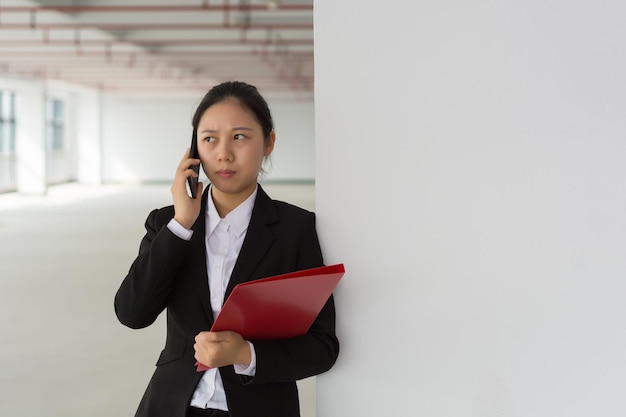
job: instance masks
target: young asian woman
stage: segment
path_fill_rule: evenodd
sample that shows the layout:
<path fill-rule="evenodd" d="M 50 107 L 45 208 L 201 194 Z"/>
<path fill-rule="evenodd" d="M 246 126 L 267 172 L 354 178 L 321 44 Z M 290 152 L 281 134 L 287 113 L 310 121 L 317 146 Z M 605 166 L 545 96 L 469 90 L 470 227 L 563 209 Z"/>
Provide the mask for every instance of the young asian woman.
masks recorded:
<path fill-rule="evenodd" d="M 276 138 L 271 114 L 266 101 L 254 86 L 236 81 L 216 85 L 205 96 L 195 112 L 192 123 L 197 139 L 198 158 L 192 158 L 188 148 L 177 168 L 171 190 L 174 205 L 152 210 L 145 223 L 146 233 L 140 244 L 139 253 L 115 296 L 115 310 L 119 321 L 130 328 L 143 328 L 152 324 L 162 311 L 167 310 L 167 334 L 164 348 L 136 413 L 136 417 L 189 417 L 193 416 L 270 417 L 296 417 L 300 415 L 296 380 L 326 372 L 334 365 L 339 353 L 339 343 L 335 333 L 335 310 L 332 295 L 305 335 L 283 340 L 246 340 L 233 331 L 213 332 L 209 331 L 226 298 L 238 283 L 324 265 L 313 213 L 289 204 L 271 199 L 257 182 L 264 160 L 273 152 Z M 209 180 L 209 186 L 198 183 L 197 198 L 191 198 L 187 191 L 187 179 L 198 175 L 191 167 L 199 163 Z M 194 365 L 197 360 L 211 369 L 198 373 Z"/>

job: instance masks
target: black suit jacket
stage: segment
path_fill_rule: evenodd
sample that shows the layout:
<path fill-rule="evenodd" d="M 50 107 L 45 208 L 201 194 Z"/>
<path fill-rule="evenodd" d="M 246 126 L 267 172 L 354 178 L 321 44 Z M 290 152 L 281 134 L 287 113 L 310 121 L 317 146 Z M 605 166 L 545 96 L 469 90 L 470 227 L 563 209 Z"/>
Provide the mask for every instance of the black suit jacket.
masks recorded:
<path fill-rule="evenodd" d="M 213 323 L 206 264 L 205 235 L 205 215 L 208 187 L 203 196 L 201 213 L 192 228 L 194 232 L 191 241 L 182 240 L 169 231 L 166 225 L 174 216 L 173 206 L 151 211 L 145 223 L 147 232 L 141 241 L 139 253 L 115 296 L 115 311 L 120 322 L 131 328 L 142 328 L 151 325 L 163 310 L 167 308 L 167 334 L 165 346 L 156 364 L 156 368 L 136 413 L 137 417 L 185 417 L 193 392 L 203 373 L 196 372 L 193 345 L 195 336 L 201 331 L 209 330 Z M 324 372 L 335 363 L 339 350 L 339 344 L 335 334 L 335 312 L 332 296 L 324 307 L 306 335 L 290 339 L 270 341 L 253 341 L 257 357 L 256 375 L 252 378 L 236 375 L 232 366 L 220 368 L 231 417 L 299 417 L 299 403 L 295 381 Z M 229 295 L 236 284 L 265 277 L 324 265 L 315 227 L 315 217 L 313 213 L 282 202 L 271 200 L 259 186 L 246 236 L 227 288 L 225 298 Z"/>

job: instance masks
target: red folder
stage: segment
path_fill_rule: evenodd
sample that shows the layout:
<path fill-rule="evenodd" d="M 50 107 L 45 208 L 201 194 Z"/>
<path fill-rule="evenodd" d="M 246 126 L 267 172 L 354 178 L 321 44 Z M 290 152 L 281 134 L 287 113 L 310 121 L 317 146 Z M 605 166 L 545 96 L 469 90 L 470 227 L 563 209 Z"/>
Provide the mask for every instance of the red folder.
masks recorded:
<path fill-rule="evenodd" d="M 345 272 L 343 264 L 337 264 L 289 273 L 238 284 L 227 299 L 213 325 L 210 331 L 235 331 L 247 340 L 267 340 L 287 338 L 304 335 L 308 330 Z M 209 369 L 202 364 L 198 364 L 198 371 Z"/>

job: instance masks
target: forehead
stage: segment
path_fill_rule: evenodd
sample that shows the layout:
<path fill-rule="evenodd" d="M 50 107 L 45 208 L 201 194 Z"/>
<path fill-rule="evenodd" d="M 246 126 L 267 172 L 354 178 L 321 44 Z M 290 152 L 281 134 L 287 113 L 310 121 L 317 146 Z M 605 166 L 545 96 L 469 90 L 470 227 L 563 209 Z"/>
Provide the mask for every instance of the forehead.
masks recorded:
<path fill-rule="evenodd" d="M 214 104 L 205 110 L 200 120 L 199 128 L 206 127 L 212 127 L 225 128 L 238 126 L 239 127 L 248 127 L 252 128 L 256 127 L 260 128 L 260 124 L 257 120 L 253 112 L 236 100 L 231 99 L 227 99 Z"/>

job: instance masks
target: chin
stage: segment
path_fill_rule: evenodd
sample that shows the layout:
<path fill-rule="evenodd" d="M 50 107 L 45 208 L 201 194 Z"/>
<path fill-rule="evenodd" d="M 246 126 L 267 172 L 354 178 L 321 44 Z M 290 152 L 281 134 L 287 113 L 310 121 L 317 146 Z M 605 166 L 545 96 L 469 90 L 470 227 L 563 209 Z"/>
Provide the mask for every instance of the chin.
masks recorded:
<path fill-rule="evenodd" d="M 247 185 L 237 184 L 228 183 L 228 181 L 224 181 L 218 178 L 214 181 L 211 181 L 211 184 L 221 192 L 227 194 L 237 194 L 245 192 L 256 186 L 256 182 Z"/>

